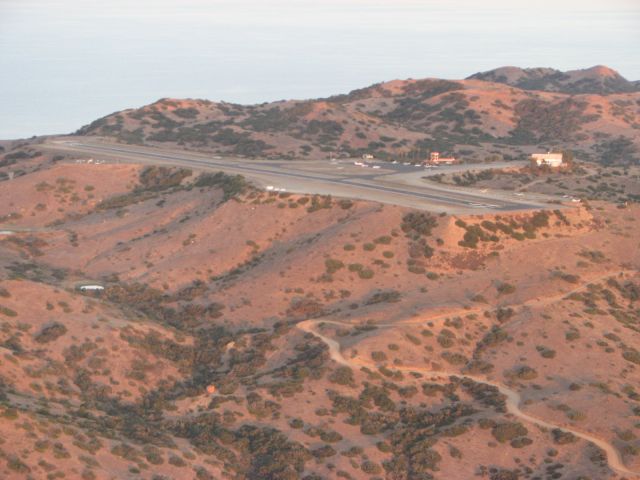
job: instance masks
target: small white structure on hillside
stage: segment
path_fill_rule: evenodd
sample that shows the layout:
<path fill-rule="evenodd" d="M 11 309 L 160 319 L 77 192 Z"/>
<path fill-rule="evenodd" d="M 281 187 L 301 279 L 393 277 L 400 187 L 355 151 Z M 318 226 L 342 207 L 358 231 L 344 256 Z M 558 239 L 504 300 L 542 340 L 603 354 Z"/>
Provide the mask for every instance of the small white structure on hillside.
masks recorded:
<path fill-rule="evenodd" d="M 428 161 L 423 162 L 424 164 L 433 165 L 442 165 L 440 164 L 449 165 L 453 164 L 458 162 L 454 157 L 440 157 L 440 152 L 431 152 L 430 157 Z"/>
<path fill-rule="evenodd" d="M 551 167 L 559 167 L 563 165 L 563 153 L 549 153 L 540 153 L 532 154 L 531 158 L 532 162 L 535 162 L 537 166 L 543 166 L 543 165 Z"/>
<path fill-rule="evenodd" d="M 78 290 L 82 292 L 100 292 L 104 291 L 105 287 L 101 285 L 95 284 L 85 284 L 77 287 Z"/>
<path fill-rule="evenodd" d="M 362 154 L 362 159 L 369 160 L 370 160 L 374 159 L 374 155 L 366 153 L 368 154 Z"/>

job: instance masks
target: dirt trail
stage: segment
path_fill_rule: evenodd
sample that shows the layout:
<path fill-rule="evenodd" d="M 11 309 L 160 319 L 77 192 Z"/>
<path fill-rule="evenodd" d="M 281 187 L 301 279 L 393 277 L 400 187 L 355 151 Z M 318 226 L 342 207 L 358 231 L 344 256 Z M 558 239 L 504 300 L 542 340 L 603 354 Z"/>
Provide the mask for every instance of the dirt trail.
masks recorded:
<path fill-rule="evenodd" d="M 387 369 L 421 373 L 425 375 L 432 381 L 442 384 L 446 384 L 451 376 L 494 387 L 506 397 L 506 404 L 507 412 L 524 421 L 546 429 L 557 429 L 563 432 L 570 433 L 597 446 L 606 453 L 609 467 L 620 474 L 632 476 L 631 478 L 640 479 L 640 473 L 629 470 L 625 465 L 619 452 L 608 442 L 582 431 L 548 422 L 523 412 L 520 408 L 521 398 L 520 394 L 503 384 L 473 375 L 464 375 L 454 371 L 435 371 L 425 367 L 388 365 Z M 306 320 L 296 325 L 304 331 L 312 334 L 324 342 L 329 348 L 330 358 L 339 364 L 358 369 L 362 367 L 377 368 L 376 363 L 357 358 L 347 359 L 342 355 L 340 344 L 336 341 L 320 333 L 316 328 L 319 324 L 330 324 L 353 327 L 353 323 L 339 321 L 327 319 Z M 560 295 L 536 299 L 521 303 L 516 306 L 543 306 L 551 303 L 586 288 L 589 283 L 612 276 L 610 273 L 593 279 L 586 283 Z M 415 320 L 393 324 L 379 324 L 375 326 L 382 326 L 391 328 L 406 325 L 415 325 L 455 315 L 455 311 L 425 319 Z M 458 314 L 468 314 L 474 312 L 469 310 L 458 310 Z"/>

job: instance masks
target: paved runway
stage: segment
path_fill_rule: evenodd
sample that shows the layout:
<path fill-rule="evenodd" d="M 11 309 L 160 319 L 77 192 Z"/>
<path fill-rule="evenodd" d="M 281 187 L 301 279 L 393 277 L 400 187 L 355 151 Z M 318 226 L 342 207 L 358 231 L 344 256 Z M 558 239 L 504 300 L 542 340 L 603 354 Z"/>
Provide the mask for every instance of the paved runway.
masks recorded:
<path fill-rule="evenodd" d="M 431 185 L 411 186 L 397 181 L 404 176 L 425 176 L 425 168 L 379 161 L 376 169 L 354 167 L 354 160 L 316 161 L 254 160 L 226 156 L 208 155 L 192 152 L 177 152 L 158 148 L 100 143 L 83 138 L 78 140 L 56 141 L 43 145 L 48 149 L 100 158 L 108 162 L 158 164 L 172 165 L 203 170 L 216 170 L 241 174 L 264 186 L 272 184 L 295 193 L 326 194 L 357 199 L 362 199 L 417 208 L 455 213 L 480 213 L 484 211 L 508 211 L 544 208 L 544 203 L 523 199 L 508 198 L 512 192 L 494 192 L 488 194 L 464 192 L 452 187 Z"/>

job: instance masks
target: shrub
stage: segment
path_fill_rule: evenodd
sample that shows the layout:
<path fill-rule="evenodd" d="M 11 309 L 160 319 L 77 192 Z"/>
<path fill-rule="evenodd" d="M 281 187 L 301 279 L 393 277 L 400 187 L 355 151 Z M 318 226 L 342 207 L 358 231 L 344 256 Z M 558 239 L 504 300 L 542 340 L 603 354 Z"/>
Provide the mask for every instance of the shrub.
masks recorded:
<path fill-rule="evenodd" d="M 208 187 L 215 187 L 223 189 L 223 199 L 226 201 L 244 193 L 248 189 L 248 184 L 242 175 L 229 175 L 222 172 L 218 172 L 214 174 L 210 173 L 203 173 L 198 177 L 193 185 L 199 188 Z"/>
<path fill-rule="evenodd" d="M 553 442 L 559 445 L 563 445 L 576 442 L 577 438 L 572 433 L 561 430 L 556 428 L 551 431 L 553 439 Z"/>
<path fill-rule="evenodd" d="M 387 357 L 385 353 L 381 351 L 372 351 L 371 354 L 372 359 L 377 362 L 382 362 L 387 360 Z"/>
<path fill-rule="evenodd" d="M 328 195 L 323 196 L 315 195 L 311 198 L 311 205 L 307 208 L 307 212 L 312 213 L 318 211 L 322 209 L 330 209 L 332 206 L 332 196 Z"/>
<path fill-rule="evenodd" d="M 188 169 L 178 169 L 169 167 L 153 166 L 144 168 L 138 177 L 143 190 L 160 191 L 179 186 L 183 179 L 192 175 L 192 171 Z"/>
<path fill-rule="evenodd" d="M 290 427 L 296 429 L 300 429 L 304 427 L 304 423 L 301 419 L 297 418 L 293 418 L 289 423 Z"/>
<path fill-rule="evenodd" d="M 568 341 L 572 341 L 576 340 L 580 338 L 580 334 L 578 330 L 574 328 L 564 333 L 566 334 L 565 335 L 565 339 Z"/>
<path fill-rule="evenodd" d="M 160 465 L 164 463 L 164 459 L 160 450 L 152 446 L 145 446 L 144 452 L 146 460 L 150 463 L 154 465 Z"/>
<path fill-rule="evenodd" d="M 580 278 L 578 275 L 570 274 L 560 271 L 554 271 L 552 274 L 553 277 L 559 278 L 567 282 L 572 284 L 576 284 L 579 282 Z"/>
<path fill-rule="evenodd" d="M 516 289 L 515 286 L 505 282 L 500 282 L 502 283 L 499 283 L 497 287 L 496 287 L 499 294 L 503 295 L 510 294 L 514 293 Z"/>
<path fill-rule="evenodd" d="M 444 348 L 448 348 L 452 347 L 455 343 L 455 334 L 447 329 L 443 329 L 440 333 L 437 338 L 438 343 Z"/>
<path fill-rule="evenodd" d="M 368 268 L 364 268 L 358 272 L 359 277 L 362 279 L 370 279 L 374 277 L 374 271 Z"/>
<path fill-rule="evenodd" d="M 426 270 L 422 264 L 413 260 L 410 259 L 407 263 L 407 269 L 410 273 L 417 274 L 425 274 Z"/>
<path fill-rule="evenodd" d="M 629 349 L 625 351 L 624 351 L 622 355 L 624 359 L 635 364 L 636 364 L 640 365 L 640 352 L 637 350 L 633 349 Z"/>
<path fill-rule="evenodd" d="M 521 380 L 531 380 L 536 379 L 538 375 L 536 370 L 530 367 L 525 365 L 525 366 L 516 367 L 510 375 Z"/>
<path fill-rule="evenodd" d="M 58 322 L 54 322 L 45 326 L 35 337 L 35 341 L 39 343 L 47 343 L 53 341 L 62 336 L 67 332 L 67 328 L 62 324 Z"/>
<path fill-rule="evenodd" d="M 346 366 L 340 366 L 329 376 L 329 380 L 334 383 L 341 385 L 355 386 L 355 383 L 352 370 Z"/>
<path fill-rule="evenodd" d="M 337 432 L 333 431 L 328 431 L 330 432 L 323 431 L 320 435 L 321 440 L 322 440 L 328 443 L 335 443 L 340 441 L 344 438 Z"/>
<path fill-rule="evenodd" d="M 386 235 L 385 236 L 381 236 L 375 239 L 374 240 L 373 242 L 377 244 L 389 245 L 391 243 L 392 239 L 390 236 Z"/>
<path fill-rule="evenodd" d="M 544 346 L 536 346 L 536 349 L 540 354 L 543 358 L 554 358 L 556 354 L 555 350 L 549 348 Z"/>
<path fill-rule="evenodd" d="M 382 303 L 395 303 L 400 301 L 401 295 L 399 291 L 393 290 L 383 291 L 377 292 L 370 297 L 366 302 L 367 305 Z"/>
<path fill-rule="evenodd" d="M 15 317 L 18 315 L 17 312 L 9 308 L 2 305 L 0 305 L 0 314 L 2 314 L 9 317 Z"/>
<path fill-rule="evenodd" d="M 25 474 L 31 472 L 31 468 L 24 463 L 16 456 L 10 456 L 7 461 L 7 467 L 11 470 L 16 471 L 14 472 Z"/>
<path fill-rule="evenodd" d="M 497 310 L 496 311 L 496 317 L 498 321 L 502 323 L 505 322 L 510 319 L 513 315 L 515 313 L 513 309 L 509 307 L 507 308 L 502 308 L 502 307 Z"/>
<path fill-rule="evenodd" d="M 330 258 L 325 260 L 325 266 L 327 273 L 332 274 L 343 268 L 344 268 L 344 264 L 342 261 Z"/>
<path fill-rule="evenodd" d="M 176 455 L 170 455 L 168 461 L 168 463 L 174 466 L 179 467 L 184 467 L 187 465 L 185 461 L 180 457 Z"/>
<path fill-rule="evenodd" d="M 176 115 L 182 118 L 188 119 L 192 119 L 196 117 L 199 113 L 198 109 L 191 107 L 187 107 L 189 108 L 177 108 L 172 112 Z"/>
<path fill-rule="evenodd" d="M 467 363 L 468 359 L 463 355 L 459 353 L 454 353 L 446 351 L 441 354 L 441 356 L 444 360 L 453 365 L 463 365 Z"/>
<path fill-rule="evenodd" d="M 492 434 L 497 441 L 501 443 L 509 442 L 513 440 L 518 437 L 522 437 L 528 434 L 528 430 L 519 422 L 506 422 L 495 425 L 492 429 Z"/>
<path fill-rule="evenodd" d="M 382 468 L 377 464 L 369 460 L 365 460 L 361 465 L 361 468 L 363 472 L 368 474 L 370 475 L 379 474 L 382 472 Z"/>
<path fill-rule="evenodd" d="M 432 231 L 437 225 L 437 218 L 425 212 L 412 212 L 405 215 L 402 220 L 401 228 L 403 232 L 409 234 L 413 232 L 419 235 L 428 236 L 432 235 Z"/>
<path fill-rule="evenodd" d="M 326 458 L 333 456 L 337 453 L 336 450 L 329 445 L 324 446 L 316 449 L 311 452 L 313 456 L 314 456 L 319 459 Z"/>

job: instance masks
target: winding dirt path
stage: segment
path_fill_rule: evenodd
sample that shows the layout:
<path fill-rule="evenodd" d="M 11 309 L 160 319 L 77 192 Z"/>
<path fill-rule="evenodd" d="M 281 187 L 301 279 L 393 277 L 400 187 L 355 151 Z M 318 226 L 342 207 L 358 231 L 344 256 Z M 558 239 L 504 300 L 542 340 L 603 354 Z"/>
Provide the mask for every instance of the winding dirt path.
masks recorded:
<path fill-rule="evenodd" d="M 489 380 L 483 377 L 472 375 L 463 375 L 454 371 L 436 371 L 423 367 L 390 365 L 386 368 L 393 370 L 423 373 L 430 380 L 440 384 L 446 384 L 449 377 L 453 376 L 494 387 L 506 397 L 506 406 L 507 412 L 524 421 L 546 429 L 555 429 L 572 434 L 597 446 L 606 453 L 608 466 L 616 472 L 640 480 L 640 473 L 629 470 L 625 465 L 619 452 L 609 443 L 585 432 L 555 424 L 538 418 L 523 412 L 520 408 L 521 398 L 520 394 L 501 383 Z M 320 324 L 332 324 L 341 326 L 354 327 L 353 323 L 339 321 L 328 319 L 317 319 L 300 322 L 296 325 L 301 330 L 312 334 L 325 343 L 329 348 L 330 358 L 339 364 L 357 369 L 362 367 L 377 368 L 376 364 L 358 357 L 350 359 L 345 358 L 342 354 L 339 342 L 320 333 L 317 328 Z M 558 297 L 563 297 L 586 288 L 587 284 L 584 284 L 560 295 L 541 299 L 534 299 L 523 303 L 518 306 L 542 306 L 557 301 Z M 406 325 L 415 325 L 442 318 L 449 317 L 455 313 L 450 312 L 426 319 L 414 320 L 392 324 L 379 324 L 375 325 L 391 328 Z M 471 310 L 461 310 L 457 313 L 470 314 Z M 598 280 L 593 278 L 589 283 Z M 613 276 L 609 274 L 601 278 Z"/>

